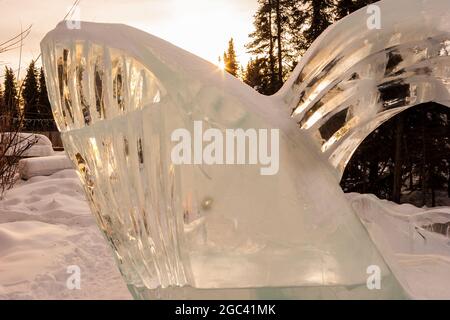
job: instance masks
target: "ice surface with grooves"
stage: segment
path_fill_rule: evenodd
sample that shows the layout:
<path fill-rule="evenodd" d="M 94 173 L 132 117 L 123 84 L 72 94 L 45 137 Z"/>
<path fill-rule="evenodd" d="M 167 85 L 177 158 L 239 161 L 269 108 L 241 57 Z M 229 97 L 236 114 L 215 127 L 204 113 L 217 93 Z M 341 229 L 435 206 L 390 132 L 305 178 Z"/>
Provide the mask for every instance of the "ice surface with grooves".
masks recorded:
<path fill-rule="evenodd" d="M 450 106 L 450 19 L 450 7 L 447 0 L 403 0 L 401 1 L 383 1 L 376 3 L 381 9 L 381 30 L 366 27 L 369 16 L 365 8 L 354 13 L 327 29 L 312 46 L 301 60 L 287 83 L 278 94 L 288 106 L 293 118 L 299 123 L 300 127 L 311 135 L 341 176 L 347 163 L 362 140 L 383 122 L 409 107 L 432 101 Z"/>
<path fill-rule="evenodd" d="M 112 247 L 119 267 L 132 293 L 139 298 L 401 298 L 408 295 L 397 281 L 344 196 L 337 178 L 354 150 L 367 134 L 383 121 L 412 105 L 429 100 L 446 101 L 448 94 L 446 83 L 447 68 L 443 44 L 447 38 L 450 7 L 446 1 L 401 0 L 380 2 L 383 29 L 366 31 L 367 14 L 362 9 L 328 29 L 309 50 L 281 91 L 272 97 L 263 96 L 211 64 L 158 38 L 124 25 L 81 23 L 81 29 L 68 29 L 63 22 L 45 37 L 41 43 L 44 65 L 52 107 L 67 153 L 76 166 L 97 222 Z M 173 165 L 170 156 L 172 145 L 170 137 L 174 129 L 185 128 L 192 132 L 194 120 L 202 120 L 205 128 L 230 129 L 280 129 L 280 162 L 278 175 L 261 177 L 258 166 L 232 165 Z M 366 285 L 370 265 L 380 266 L 382 281 L 381 290 L 369 290 Z"/>

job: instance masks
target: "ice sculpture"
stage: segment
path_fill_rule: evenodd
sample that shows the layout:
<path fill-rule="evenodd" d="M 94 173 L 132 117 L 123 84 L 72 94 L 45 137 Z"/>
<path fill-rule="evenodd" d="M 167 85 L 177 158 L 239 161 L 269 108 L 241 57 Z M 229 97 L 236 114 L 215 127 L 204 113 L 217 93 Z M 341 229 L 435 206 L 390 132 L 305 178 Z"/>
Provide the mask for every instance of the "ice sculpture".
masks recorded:
<path fill-rule="evenodd" d="M 332 26 L 314 43 L 281 91 L 272 97 L 263 96 L 209 63 L 158 38 L 124 25 L 81 23 L 81 29 L 68 29 L 63 22 L 45 37 L 41 44 L 48 87 L 54 114 L 68 154 L 77 167 L 93 212 L 112 248 L 125 281 L 136 298 L 332 298 L 345 299 L 368 298 L 402 298 L 409 295 L 406 283 L 399 284 L 347 202 L 339 185 L 339 177 L 353 151 L 369 132 L 391 116 L 415 104 L 432 100 L 446 104 L 449 96 L 450 6 L 447 0 L 397 0 L 379 2 L 383 28 L 371 30 L 367 27 L 368 14 L 364 8 Z M 257 165 L 174 165 L 171 160 L 171 133 L 180 128 L 192 130 L 194 121 L 202 121 L 205 128 L 230 129 L 279 129 L 279 170 L 277 175 L 261 175 Z M 367 284 L 371 270 L 380 270 L 381 289 Z"/>

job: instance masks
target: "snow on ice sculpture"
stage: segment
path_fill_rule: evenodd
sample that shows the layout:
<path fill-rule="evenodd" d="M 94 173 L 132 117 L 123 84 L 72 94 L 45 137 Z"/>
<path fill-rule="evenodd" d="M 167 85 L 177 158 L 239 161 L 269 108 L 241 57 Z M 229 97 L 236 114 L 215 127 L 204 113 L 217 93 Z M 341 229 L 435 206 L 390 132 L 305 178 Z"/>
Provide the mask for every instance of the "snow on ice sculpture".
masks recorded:
<path fill-rule="evenodd" d="M 408 286 L 398 275 L 394 276 L 346 200 L 339 186 L 339 178 L 348 160 L 361 141 L 382 122 L 411 106 L 432 100 L 449 106 L 450 5 L 447 0 L 399 0 L 378 2 L 381 12 L 381 29 L 368 29 L 368 12 L 362 9 L 333 25 L 317 40 L 301 60 L 290 79 L 276 95 L 269 97 L 261 95 L 211 64 L 158 38 L 124 25 L 81 23 L 81 29 L 68 29 L 64 22 L 44 38 L 41 44 L 48 87 L 54 113 L 67 153 L 76 165 L 92 210 L 115 255 L 119 268 L 135 298 L 336 298 L 340 299 L 373 298 L 402 298 L 408 296 Z M 279 171 L 273 175 L 260 175 L 260 165 L 175 165 L 171 160 L 171 133 L 180 127 L 194 132 L 194 121 L 202 121 L 203 128 L 232 129 L 279 129 Z"/>

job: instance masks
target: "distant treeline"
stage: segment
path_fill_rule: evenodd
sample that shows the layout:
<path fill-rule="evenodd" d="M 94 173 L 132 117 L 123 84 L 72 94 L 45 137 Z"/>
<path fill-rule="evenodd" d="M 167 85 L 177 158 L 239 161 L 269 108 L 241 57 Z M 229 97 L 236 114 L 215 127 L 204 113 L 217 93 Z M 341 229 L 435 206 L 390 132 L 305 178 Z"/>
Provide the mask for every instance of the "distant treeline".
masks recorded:
<path fill-rule="evenodd" d="M 56 130 L 56 126 L 53 117 L 47 92 L 45 76 L 42 67 L 39 71 L 35 65 L 33 60 L 28 67 L 26 75 L 20 86 L 12 69 L 8 67 L 5 68 L 3 87 L 0 84 L 0 117 L 4 118 L 7 117 L 14 119 L 23 126 L 23 130 L 30 131 L 51 131 Z"/>

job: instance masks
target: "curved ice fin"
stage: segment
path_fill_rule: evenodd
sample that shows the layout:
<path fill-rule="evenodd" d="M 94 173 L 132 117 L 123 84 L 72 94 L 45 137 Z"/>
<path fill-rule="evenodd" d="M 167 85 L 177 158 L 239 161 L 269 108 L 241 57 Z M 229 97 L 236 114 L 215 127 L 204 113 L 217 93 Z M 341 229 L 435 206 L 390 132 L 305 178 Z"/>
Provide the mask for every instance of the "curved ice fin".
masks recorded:
<path fill-rule="evenodd" d="M 341 176 L 347 163 L 358 146 L 376 127 L 396 114 L 412 106 L 427 102 L 433 101 L 450 106 L 450 12 L 447 0 L 424 1 L 420 0 L 403 0 L 401 1 L 383 1 L 373 4 L 380 8 L 380 17 L 372 17 L 375 11 L 363 8 L 328 28 L 314 43 L 301 60 L 289 80 L 277 95 L 283 99 L 297 124 L 315 140 L 318 146 Z M 380 18 L 380 29 L 373 28 L 369 21 L 374 18 Z"/>

